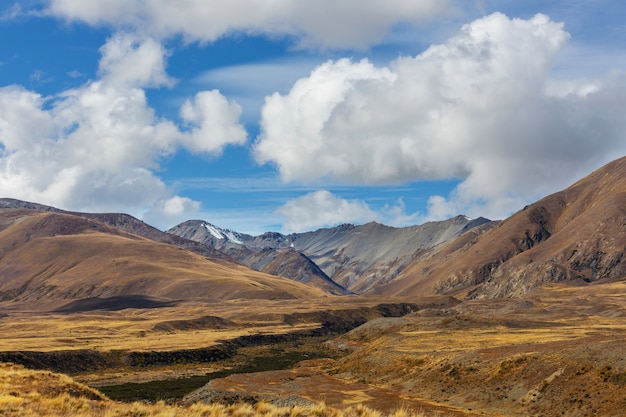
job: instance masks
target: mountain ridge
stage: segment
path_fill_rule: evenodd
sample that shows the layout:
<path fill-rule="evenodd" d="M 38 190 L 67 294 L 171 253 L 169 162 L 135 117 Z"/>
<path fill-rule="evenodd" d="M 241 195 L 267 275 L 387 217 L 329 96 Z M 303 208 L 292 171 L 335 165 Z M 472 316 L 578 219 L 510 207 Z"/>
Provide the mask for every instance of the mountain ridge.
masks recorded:
<path fill-rule="evenodd" d="M 314 231 L 286 235 L 276 232 L 267 232 L 257 236 L 253 236 L 228 230 L 227 233 L 236 235 L 237 242 L 224 237 L 224 230 L 204 220 L 186 221 L 168 230 L 169 233 L 206 244 L 223 251 L 234 259 L 255 269 L 260 265 L 264 266 L 261 271 L 276 274 L 278 269 L 285 268 L 293 271 L 294 267 L 287 267 L 287 263 L 294 262 L 293 258 L 280 265 L 266 258 L 276 258 L 278 252 L 290 249 L 313 264 L 309 267 L 324 274 L 322 279 L 332 281 L 350 292 L 363 293 L 384 281 L 392 279 L 403 269 L 417 252 L 443 244 L 473 228 L 492 221 L 481 217 L 474 220 L 460 214 L 448 220 L 428 222 L 420 225 L 398 228 L 371 221 L 363 225 L 343 224 L 335 227 L 318 229 Z M 264 265 L 273 265 L 270 269 Z"/>
<path fill-rule="evenodd" d="M 56 307 L 74 300 L 128 296 L 150 297 L 165 301 L 178 301 L 196 298 L 222 300 L 241 298 L 251 299 L 312 298 L 325 296 L 323 292 L 313 287 L 282 278 L 258 272 L 224 259 L 212 259 L 170 244 L 157 242 L 124 231 L 96 220 L 65 213 L 27 209 L 2 209 L 0 215 L 0 300 L 35 308 Z"/>
<path fill-rule="evenodd" d="M 116 213 L 102 214 L 69 212 L 51 207 L 12 199 L 0 199 L 0 212 L 5 216 L 12 211 L 15 218 L 3 220 L 0 233 L 4 233 L 34 213 L 47 213 L 49 224 L 38 224 L 39 231 L 50 236 L 39 236 L 30 231 L 20 229 L 21 239 L 26 241 L 71 234 L 73 226 L 91 237 L 97 232 L 129 240 L 141 239 L 194 252 L 207 259 L 235 269 L 245 267 L 321 289 L 327 294 L 341 295 L 354 293 L 375 296 L 442 294 L 471 299 L 480 298 L 518 297 L 544 284 L 564 282 L 574 286 L 626 279 L 626 157 L 622 157 L 593 172 L 561 191 L 545 197 L 523 208 L 503 221 L 492 221 L 483 218 L 471 219 L 461 215 L 442 221 L 402 228 L 396 228 L 373 222 L 360 225 L 347 224 L 287 235 L 271 232 L 253 236 L 218 227 L 203 220 L 190 220 L 163 232 L 129 215 Z M 52 215 L 82 217 L 83 223 L 54 224 Z M 16 237 L 8 239 L 4 241 L 22 245 Z M 29 258 L 28 262 L 36 269 L 38 260 Z M 10 279 L 14 271 L 4 271 Z M 18 288 L 13 286 L 5 296 Z"/>
<path fill-rule="evenodd" d="M 428 259 L 414 262 L 397 281 L 375 289 L 374 294 L 414 294 L 425 290 L 473 298 L 518 297 L 541 285 L 556 282 L 567 282 L 574 285 L 587 285 L 595 282 L 622 279 L 626 277 L 626 265 L 624 257 L 626 250 L 626 156 L 602 167 L 563 190 L 545 197 L 515 213 L 492 229 L 465 241 L 455 241 Z"/>

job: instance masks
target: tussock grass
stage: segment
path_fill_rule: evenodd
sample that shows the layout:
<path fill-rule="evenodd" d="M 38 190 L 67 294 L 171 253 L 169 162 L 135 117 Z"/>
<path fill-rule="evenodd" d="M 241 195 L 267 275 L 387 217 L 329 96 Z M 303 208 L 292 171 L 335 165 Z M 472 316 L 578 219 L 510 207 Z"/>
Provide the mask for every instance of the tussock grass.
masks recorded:
<path fill-rule="evenodd" d="M 168 320 L 181 317 L 194 317 L 195 310 L 184 308 L 164 308 L 151 310 L 125 310 L 121 312 L 97 312 L 71 315 L 69 320 L 67 315 L 46 313 L 42 314 L 20 313 L 12 313 L 10 317 L 0 322 L 0 333 L 4 335 L 0 340 L 0 351 L 31 351 L 49 352 L 61 350 L 89 349 L 101 351 L 126 350 L 139 351 L 168 351 L 174 349 L 186 349 L 203 348 L 216 345 L 221 341 L 254 334 L 282 334 L 296 331 L 312 329 L 318 327 L 319 323 L 305 323 L 294 325 L 268 322 L 231 329 L 197 329 L 167 332 L 153 330 L 154 327 Z"/>
<path fill-rule="evenodd" d="M 224 405 L 198 403 L 185 407 L 158 402 L 153 404 L 136 402 L 131 404 L 112 401 L 97 391 L 79 383 L 65 375 L 44 371 L 27 370 L 19 365 L 0 364 L 0 415 L 15 417 L 61 417 L 65 416 L 106 417 L 240 417 L 415 417 L 426 417 L 422 414 L 400 409 L 389 414 L 385 414 L 358 404 L 342 410 L 331 408 L 321 403 L 313 406 L 276 406 L 268 403 Z"/>

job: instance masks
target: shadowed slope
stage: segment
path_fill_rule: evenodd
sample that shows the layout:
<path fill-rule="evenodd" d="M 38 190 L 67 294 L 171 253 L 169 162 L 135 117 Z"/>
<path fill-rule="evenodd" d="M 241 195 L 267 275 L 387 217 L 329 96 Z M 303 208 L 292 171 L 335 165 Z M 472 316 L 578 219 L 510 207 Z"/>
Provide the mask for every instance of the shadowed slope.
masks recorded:
<path fill-rule="evenodd" d="M 621 158 L 596 171 L 565 190 L 546 197 L 520 211 L 487 232 L 479 235 L 478 229 L 460 238 L 428 259 L 416 262 L 402 274 L 400 278 L 386 286 L 376 289 L 377 294 L 418 294 L 432 292 L 466 295 L 471 298 L 513 296 L 519 296 L 542 284 L 552 282 L 567 282 L 575 285 L 624 279 L 626 275 L 626 188 L 626 158 Z"/>
<path fill-rule="evenodd" d="M 295 248 L 304 252 L 338 283 L 357 293 L 362 293 L 391 280 L 400 274 L 411 260 L 427 249 L 438 247 L 467 231 L 489 220 L 481 218 L 472 220 L 464 216 L 457 216 L 447 220 L 402 228 L 396 228 L 373 222 L 361 226 L 347 225 L 289 236 L 293 241 Z"/>

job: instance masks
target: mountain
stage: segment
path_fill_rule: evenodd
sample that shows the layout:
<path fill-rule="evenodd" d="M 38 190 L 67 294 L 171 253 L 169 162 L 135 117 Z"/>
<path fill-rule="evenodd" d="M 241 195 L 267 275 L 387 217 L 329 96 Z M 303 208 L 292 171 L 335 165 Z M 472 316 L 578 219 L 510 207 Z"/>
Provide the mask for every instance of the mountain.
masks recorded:
<path fill-rule="evenodd" d="M 288 271 L 292 279 L 308 281 L 299 277 L 299 270 L 318 281 L 331 282 L 339 288 L 346 288 L 352 292 L 361 293 L 394 279 L 412 259 L 427 249 L 437 247 L 474 228 L 491 222 L 485 218 L 470 219 L 465 216 L 458 216 L 448 220 L 403 228 L 395 228 L 373 222 L 360 226 L 347 224 L 332 228 L 319 229 L 311 232 L 285 235 L 271 231 L 256 237 L 223 229 L 201 220 L 188 221 L 169 229 L 169 233 L 206 244 L 223 251 L 234 259 L 255 269 L 279 275 L 278 271 Z"/>
<path fill-rule="evenodd" d="M 477 226 L 490 221 L 482 218 L 472 220 L 465 216 L 458 216 L 451 219 L 403 228 L 396 228 L 373 222 L 360 226 L 348 225 L 288 236 L 293 247 L 305 253 L 338 283 L 357 293 L 362 293 L 372 288 L 394 279 L 412 259 L 426 249 L 436 247 L 456 237 Z"/>
<path fill-rule="evenodd" d="M 218 250 L 239 262 L 255 270 L 309 284 L 335 295 L 343 295 L 351 293 L 335 282 L 304 254 L 291 248 L 283 236 L 283 244 L 258 244 L 255 237 L 221 228 L 201 220 L 188 220 L 168 230 L 170 234 L 201 243 L 207 246 Z"/>
<path fill-rule="evenodd" d="M 1 198 L 0 203 L 0 208 L 24 209 L 67 214 L 78 216 L 98 221 L 130 233 L 138 235 L 157 242 L 175 245 L 205 256 L 234 261 L 248 266 L 258 271 L 305 283 L 321 289 L 330 294 L 339 295 L 347 294 L 350 292 L 334 282 L 316 265 L 309 259 L 301 253 L 291 250 L 282 250 L 275 252 L 265 250 L 261 251 L 251 251 L 241 244 L 241 239 L 252 241 L 253 237 L 217 227 L 201 221 L 188 221 L 176 227 L 177 233 L 168 233 L 161 231 L 130 215 L 121 213 L 87 213 L 66 211 L 41 204 L 6 198 Z M 189 235 L 189 230 L 196 232 Z"/>
<path fill-rule="evenodd" d="M 168 234 L 182 237 L 189 240 L 195 241 L 225 252 L 230 248 L 240 248 L 244 245 L 244 241 L 251 241 L 252 236 L 238 233 L 227 229 L 223 229 L 202 220 L 188 220 L 168 230 Z"/>
<path fill-rule="evenodd" d="M 121 213 L 86 213 L 67 211 L 45 205 L 8 198 L 0 198 L 0 209 L 23 209 L 66 214 L 87 218 L 101 222 L 132 234 L 138 235 L 157 242 L 175 245 L 200 254 L 206 256 L 218 258 L 227 258 L 224 254 L 209 245 L 204 245 L 192 240 L 185 239 L 162 231 L 130 215 Z"/>
<path fill-rule="evenodd" d="M 459 216 L 443 221 L 402 228 L 390 227 L 374 222 L 359 226 L 349 224 L 303 233 L 285 235 L 273 232 L 252 236 L 217 227 L 201 220 L 187 221 L 164 233 L 129 215 L 75 213 L 17 200 L 0 199 L 0 298 L 37 300 L 39 296 L 60 299 L 119 296 L 135 294 L 173 299 L 191 296 L 193 285 L 207 289 L 203 297 L 306 297 L 322 293 L 310 287 L 316 287 L 328 295 L 354 293 L 383 296 L 445 294 L 461 298 L 518 297 L 541 285 L 559 282 L 583 286 L 626 279 L 626 157 L 605 166 L 562 191 L 546 197 L 528 206 L 501 222 Z"/>
<path fill-rule="evenodd" d="M 170 244 L 159 243 L 124 231 L 103 222 L 72 214 L 26 209 L 1 209 L 0 217 L 0 301 L 12 301 L 36 308 L 58 306 L 72 301 L 96 298 L 104 299 L 114 297 L 128 301 L 132 298 L 177 302 L 183 300 L 275 299 L 312 298 L 323 296 L 322 292 L 304 284 L 258 272 L 224 259 L 212 259 Z"/>
<path fill-rule="evenodd" d="M 373 293 L 378 295 L 441 293 L 474 298 L 517 297 L 543 284 L 562 282 L 574 285 L 589 285 L 599 282 L 607 282 L 626 279 L 626 156 L 606 165 L 562 191 L 546 197 L 524 208 L 488 231 L 475 230 L 453 241 L 428 257 L 416 260 L 394 281 L 375 289 Z"/>

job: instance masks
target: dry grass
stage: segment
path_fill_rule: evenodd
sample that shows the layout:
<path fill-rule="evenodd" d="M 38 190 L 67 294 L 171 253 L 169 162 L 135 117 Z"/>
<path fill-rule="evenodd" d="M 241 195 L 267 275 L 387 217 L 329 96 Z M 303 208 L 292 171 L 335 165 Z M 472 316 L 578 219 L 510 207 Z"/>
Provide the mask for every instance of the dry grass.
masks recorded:
<path fill-rule="evenodd" d="M 352 346 L 354 353 L 336 362 L 334 373 L 339 376 L 384 387 L 441 404 L 499 415 L 515 415 L 574 416 L 597 415 L 621 416 L 626 406 L 626 361 L 623 348 L 626 343 L 626 286 L 624 282 L 575 288 L 559 285 L 553 285 L 540 289 L 520 300 L 484 300 L 467 302 L 445 311 L 424 311 L 395 322 L 382 319 L 355 330 L 336 342 Z"/>
<path fill-rule="evenodd" d="M 201 348 L 209 347 L 221 340 L 227 340 L 250 334 L 280 334 L 319 327 L 319 322 L 311 321 L 286 325 L 283 320 L 284 316 L 293 313 L 307 313 L 374 306 L 386 302 L 407 302 L 403 299 L 334 297 L 309 300 L 230 300 L 218 302 L 188 302 L 172 307 L 148 309 L 126 309 L 118 311 L 97 311 L 66 314 L 32 311 L 22 311 L 14 308 L 14 303 L 0 303 L 0 312 L 7 312 L 5 317 L 0 316 L 0 351 L 21 351 L 28 350 L 46 352 L 62 350 L 91 349 L 102 351 L 120 350 L 139 351 L 145 350 L 162 351 Z M 239 327 L 224 329 L 195 329 L 186 331 L 166 332 L 153 331 L 154 326 L 163 322 L 186 319 L 190 320 L 209 315 L 234 321 Z M 411 302 L 419 301 L 411 298 Z"/>
<path fill-rule="evenodd" d="M 303 398 L 323 399 L 329 406 L 313 409 L 288 408 L 269 412 L 270 405 L 234 407 L 199 405 L 177 408 L 161 403 L 153 405 L 140 404 L 126 405 L 104 400 L 87 400 L 60 392 L 50 404 L 40 405 L 47 397 L 25 390 L 12 388 L 0 390 L 0 409 L 14 410 L 9 415 L 63 415 L 65 408 L 72 410 L 66 414 L 109 416 L 170 415 L 243 416 L 262 415 L 381 416 L 352 402 L 364 393 L 373 398 L 367 405 L 374 408 L 381 399 L 369 387 L 384 389 L 397 398 L 423 400 L 434 407 L 416 408 L 430 413 L 434 410 L 458 410 L 457 415 L 562 415 L 622 415 L 626 405 L 626 361 L 622 352 L 626 341 L 626 284 L 618 282 L 577 288 L 555 285 L 538 290 L 522 299 L 470 301 L 452 307 L 424 309 L 403 318 L 375 320 L 335 341 L 335 345 L 353 349 L 350 355 L 324 366 L 320 371 L 327 379 L 314 379 L 306 386 L 303 367 L 278 375 L 285 386 L 284 392 L 293 392 L 296 385 L 306 388 Z M 284 327 L 283 314 L 303 313 L 377 304 L 384 300 L 345 298 L 341 300 L 281 301 L 232 301 L 215 304 L 189 304 L 150 310 L 126 310 L 118 312 L 80 313 L 69 315 L 32 313 L 13 311 L 0 320 L 0 330 L 5 337 L 0 342 L 22 351 L 28 345 L 43 351 L 77 347 L 82 342 L 98 349 L 163 350 L 208 346 L 218 339 L 234 337 L 242 332 L 282 332 L 296 327 Z M 199 329 L 168 334 L 149 330 L 160 322 L 184 318 L 191 319 L 208 315 L 220 317 L 236 323 L 242 327 L 223 330 Z M 233 382 L 249 381 L 240 391 L 261 394 L 279 386 L 269 382 L 267 375 L 260 375 L 255 387 L 252 374 L 223 381 L 231 385 L 219 389 L 237 389 Z M 160 368 L 141 370 L 148 379 L 159 380 Z M 186 368 L 183 372 L 210 372 L 205 365 Z M 103 375 L 80 375 L 80 380 L 92 382 Z M 328 392 L 345 393 L 345 397 L 333 402 Z M 184 370 L 167 368 L 174 378 Z M 111 373 L 111 383 L 126 376 Z M 333 381 L 332 389 L 318 381 Z M 315 326 L 311 321 L 293 326 Z M 111 372 L 132 372 L 118 369 Z M 55 411 L 45 414 L 53 406 Z"/>
<path fill-rule="evenodd" d="M 197 299 L 211 300 L 244 299 L 307 299 L 324 297 L 325 293 L 311 286 L 290 280 L 254 271 L 244 266 L 223 260 L 210 259 L 175 246 L 154 242 L 78 216 L 45 212 L 0 210 L 0 256 L 3 260 L 0 264 L 0 299 L 18 302 L 25 308 L 39 310 L 43 307 L 60 307 L 68 302 L 92 297 L 133 296 L 150 296 L 166 300 Z"/>
<path fill-rule="evenodd" d="M 0 334 L 4 334 L 0 341 L 0 351 L 20 351 L 29 350 L 45 352 L 62 350 L 89 349 L 101 351 L 123 350 L 144 351 L 160 351 L 201 348 L 213 346 L 221 340 L 227 340 L 250 334 L 278 334 L 317 327 L 315 323 L 288 326 L 281 323 L 261 323 L 257 325 L 231 329 L 195 329 L 190 331 L 168 332 L 153 331 L 154 326 L 162 322 L 183 317 L 194 318 L 193 313 L 185 309 L 175 308 L 164 308 L 157 311 L 125 310 L 121 312 L 109 312 L 66 315 L 58 314 L 12 314 L 10 318 L 0 319 Z"/>
<path fill-rule="evenodd" d="M 39 417 L 56 416 L 131 417 L 150 416 L 161 417 L 255 417 L 259 416 L 272 417 L 303 417 L 307 416 L 326 417 L 386 417 L 383 413 L 358 405 L 341 410 L 334 409 L 321 404 L 308 407 L 299 406 L 279 407 L 267 403 L 226 405 L 216 404 L 203 404 L 199 403 L 184 407 L 166 404 L 162 402 L 154 404 L 135 403 L 129 404 L 116 402 L 109 400 L 94 390 L 76 382 L 66 376 L 49 372 L 27 370 L 19 366 L 8 364 L 0 364 L 0 415 L 5 416 L 26 417 L 41 416 Z M 424 417 L 423 413 L 414 413 L 402 408 L 387 415 L 391 417 Z"/>

